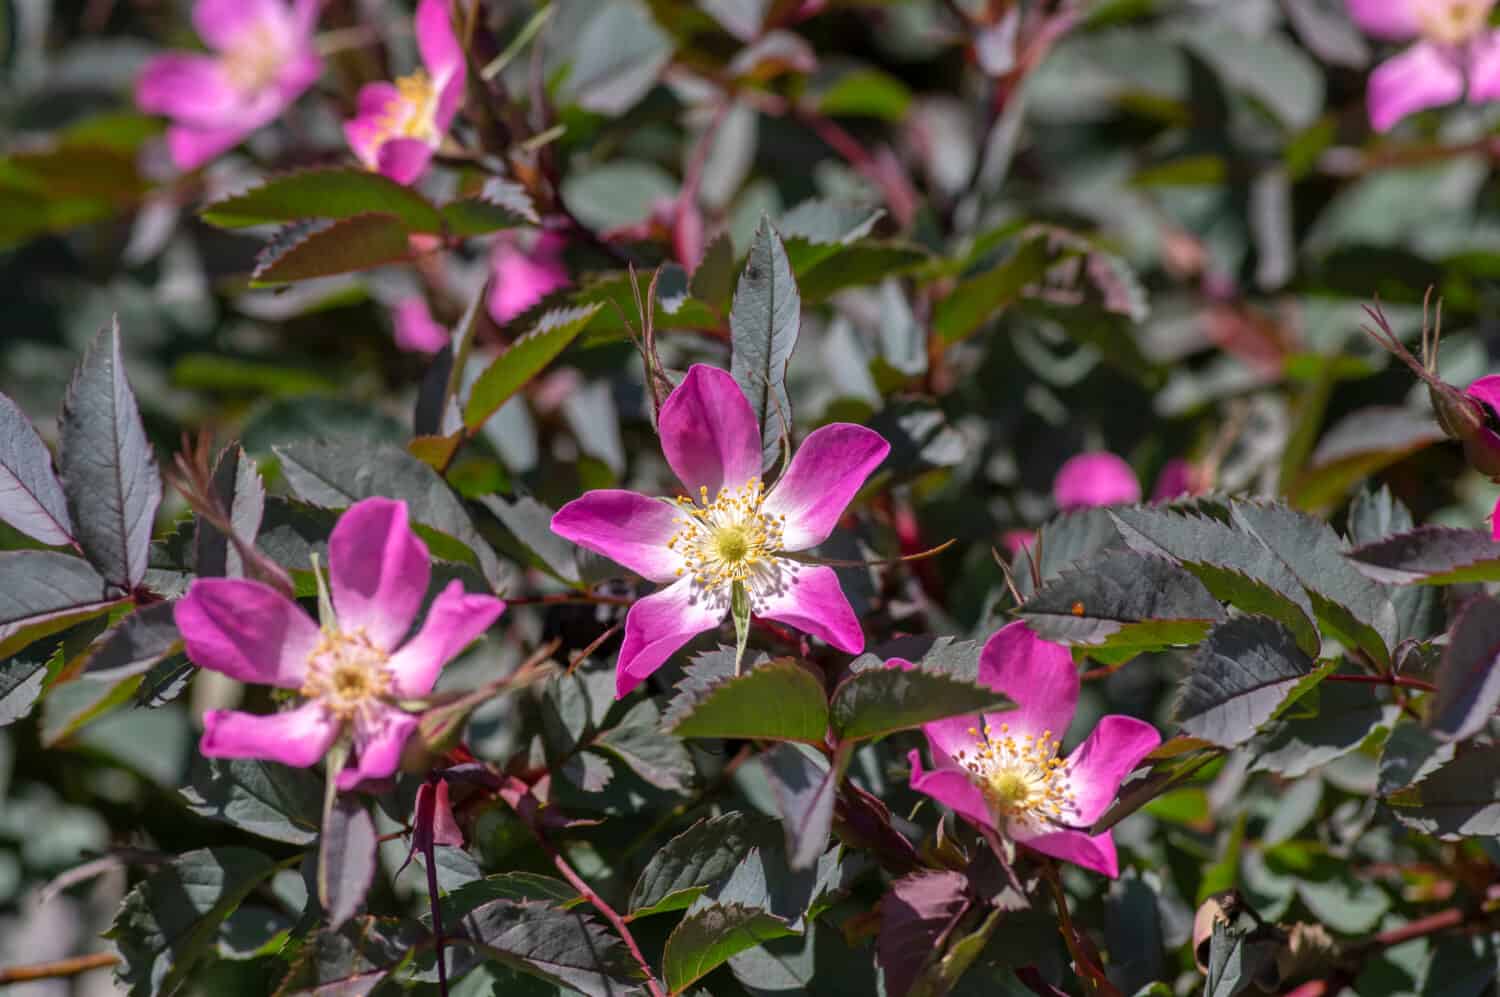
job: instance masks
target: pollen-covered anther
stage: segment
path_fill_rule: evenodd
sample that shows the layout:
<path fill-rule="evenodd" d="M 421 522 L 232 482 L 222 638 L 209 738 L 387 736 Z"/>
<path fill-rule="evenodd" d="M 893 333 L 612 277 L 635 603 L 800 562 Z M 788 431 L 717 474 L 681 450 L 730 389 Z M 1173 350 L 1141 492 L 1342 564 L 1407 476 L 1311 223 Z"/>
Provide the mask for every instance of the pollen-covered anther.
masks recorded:
<path fill-rule="evenodd" d="M 677 501 L 683 515 L 678 521 L 678 528 L 666 545 L 684 559 L 678 574 L 691 576 L 699 585 L 716 590 L 736 582 L 748 581 L 757 570 L 767 565 L 781 548 L 785 519 L 762 511 L 765 494 L 761 479 L 755 478 L 739 489 L 721 488 L 711 502 L 707 487 L 700 487 L 697 501 L 682 496 Z"/>
<path fill-rule="evenodd" d="M 983 793 L 999 820 L 1039 825 L 1062 821 L 1074 804 L 1066 761 L 1058 757 L 1060 742 L 1049 729 L 1039 735 L 1025 734 L 1018 738 L 1010 734 L 1008 724 L 1001 724 L 998 736 L 993 725 L 986 724 L 982 732 L 972 727 L 967 731 L 976 741 L 973 752 L 960 751 L 956 757 Z"/>
<path fill-rule="evenodd" d="M 421 69 L 399 78 L 394 82 L 398 96 L 389 101 L 376 123 L 379 142 L 400 138 L 414 138 L 435 146 L 441 138 L 435 120 L 437 90 L 432 79 Z"/>
<path fill-rule="evenodd" d="M 1422 34 L 1434 42 L 1445 45 L 1462 45 L 1479 34 L 1487 24 L 1493 0 L 1431 0 L 1416 4 L 1415 10 Z"/>
<path fill-rule="evenodd" d="M 330 632 L 325 634 L 308 659 L 308 668 L 301 692 L 303 696 L 318 701 L 333 714 L 347 720 L 364 706 L 375 704 L 389 693 L 392 679 L 387 655 L 371 643 L 362 630 L 350 632 Z"/>

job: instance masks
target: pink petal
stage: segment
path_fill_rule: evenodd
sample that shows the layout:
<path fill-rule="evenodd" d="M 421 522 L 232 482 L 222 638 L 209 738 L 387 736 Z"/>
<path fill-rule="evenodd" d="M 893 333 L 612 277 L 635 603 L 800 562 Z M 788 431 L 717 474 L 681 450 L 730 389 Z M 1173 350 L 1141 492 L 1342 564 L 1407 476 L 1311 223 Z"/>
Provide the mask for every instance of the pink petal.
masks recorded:
<path fill-rule="evenodd" d="M 1426 42 L 1418 42 L 1400 54 L 1379 65 L 1371 74 L 1367 86 L 1367 105 L 1372 126 L 1378 131 L 1386 132 L 1405 116 L 1418 111 L 1451 103 L 1461 98 L 1464 92 L 1464 79 L 1461 70 L 1440 47 Z"/>
<path fill-rule="evenodd" d="M 1420 25 L 1416 16 L 1416 4 L 1423 0 L 1346 0 L 1349 12 L 1355 22 L 1365 33 L 1377 38 L 1400 41 L 1414 37 L 1419 33 Z"/>
<path fill-rule="evenodd" d="M 817 637 L 846 653 L 857 654 L 864 649 L 864 634 L 832 568 L 820 565 L 804 565 L 778 558 L 778 588 L 768 593 L 759 589 L 755 592 L 752 607 L 756 616 L 784 623 Z"/>
<path fill-rule="evenodd" d="M 320 641 L 320 629 L 307 613 L 269 586 L 253 580 L 222 578 L 198 578 L 174 608 L 174 619 L 184 639 L 187 654 L 194 664 L 245 682 L 297 689 L 304 680 L 308 659 Z"/>
<path fill-rule="evenodd" d="M 450 802 L 450 793 L 447 781 L 440 778 L 435 782 L 424 782 L 418 789 L 415 804 L 413 843 L 415 848 L 422 849 L 428 844 L 458 847 L 463 846 L 463 834 L 455 819 Z"/>
<path fill-rule="evenodd" d="M 1059 740 L 1065 735 L 1075 713 L 1080 687 L 1079 675 L 1067 648 L 1036 636 L 1021 620 L 1005 626 L 988 640 L 980 655 L 978 678 L 980 682 L 1007 695 L 1019 705 L 1016 710 L 993 714 L 986 718 L 998 728 L 1001 723 L 1008 724 L 1013 734 L 1038 736 L 1046 730 Z"/>
<path fill-rule="evenodd" d="M 318 703 L 310 702 L 292 710 L 275 714 L 257 715 L 237 711 L 221 710 L 208 711 L 203 718 L 205 729 L 200 741 L 200 751 L 205 757 L 266 759 L 295 767 L 308 767 L 323 758 L 339 733 L 341 725 Z"/>
<path fill-rule="evenodd" d="M 983 827 L 995 829 L 993 814 L 982 792 L 965 773 L 956 769 L 923 770 L 919 752 L 913 748 L 908 756 L 911 767 L 910 787 L 914 790 L 929 796 L 966 818 Z"/>
<path fill-rule="evenodd" d="M 339 630 L 351 632 L 362 629 L 375 646 L 386 651 L 394 650 L 412 626 L 427 591 L 430 575 L 430 560 L 426 545 L 411 531 L 406 503 L 384 498 L 369 498 L 352 505 L 340 518 L 329 539 L 329 572 L 332 598 Z"/>
<path fill-rule="evenodd" d="M 1024 529 L 1013 529 L 1003 532 L 1001 539 L 1002 544 L 1008 553 L 1013 557 L 1022 551 L 1034 548 L 1037 537 L 1036 531 Z"/>
<path fill-rule="evenodd" d="M 486 630 L 503 612 L 506 604 L 493 596 L 467 593 L 462 582 L 455 579 L 434 600 L 419 631 L 389 659 L 389 667 L 394 677 L 393 690 L 398 697 L 416 698 L 425 696 L 431 691 L 440 670 Z"/>
<path fill-rule="evenodd" d="M 465 75 L 461 68 L 457 73 L 440 82 L 440 90 L 437 103 L 433 113 L 433 123 L 440 135 L 446 135 L 458 110 L 462 105 L 465 94 Z"/>
<path fill-rule="evenodd" d="M 1465 391 L 1465 394 L 1486 405 L 1500 417 L 1500 374 L 1483 376 L 1471 383 Z"/>
<path fill-rule="evenodd" d="M 351 149 L 363 164 L 370 169 L 378 168 L 379 161 L 378 157 L 387 106 L 402 100 L 394 84 L 386 81 L 380 81 L 362 85 L 357 97 L 357 109 L 355 117 L 344 122 L 343 128 L 346 139 Z"/>
<path fill-rule="evenodd" d="M 1118 858 L 1111 831 L 1094 837 L 1079 831 L 1062 830 L 1034 836 L 1016 834 L 1016 840 L 1032 849 L 1114 878 L 1118 877 Z"/>
<path fill-rule="evenodd" d="M 666 544 L 677 531 L 681 515 L 673 503 L 624 490 L 593 490 L 568 503 L 553 516 L 551 527 L 554 533 L 618 563 L 651 581 L 661 583 L 675 580 L 683 566 L 683 558 Z"/>
<path fill-rule="evenodd" d="M 418 295 L 399 300 L 391 310 L 394 327 L 394 339 L 398 348 L 406 351 L 433 354 L 441 350 L 449 342 L 449 334 L 447 329 L 434 320 L 425 298 Z"/>
<path fill-rule="evenodd" d="M 272 110 L 259 124 L 265 123 L 289 106 L 318 80 L 322 73 L 322 61 L 315 49 L 310 47 L 289 60 L 283 67 L 269 96 Z"/>
<path fill-rule="evenodd" d="M 700 364 L 692 365 L 682 383 L 670 393 L 659 413 L 658 427 L 665 458 L 686 489 L 696 497 L 705 488 L 711 502 L 721 488 L 739 489 L 761 473 L 761 434 L 751 407 L 734 378 L 724 370 Z"/>
<path fill-rule="evenodd" d="M 405 185 L 412 184 L 424 174 L 430 163 L 434 149 L 422 140 L 411 138 L 397 138 L 385 141 L 379 146 L 376 156 L 379 172 L 398 183 Z"/>
<path fill-rule="evenodd" d="M 1500 541 L 1500 499 L 1497 503 L 1491 515 L 1492 535 L 1493 540 Z"/>
<path fill-rule="evenodd" d="M 812 547 L 826 540 L 850 501 L 888 454 L 891 447 L 880 434 L 859 425 L 839 423 L 824 426 L 809 434 L 766 499 L 763 510 L 774 515 L 784 515 L 783 548 L 796 552 Z"/>
<path fill-rule="evenodd" d="M 237 126 L 207 129 L 202 129 L 184 125 L 172 125 L 167 129 L 166 140 L 171 160 L 179 170 L 191 171 L 211 161 L 243 140 L 254 129 Z"/>
<path fill-rule="evenodd" d="M 1067 461 L 1058 472 L 1053 483 L 1054 500 L 1060 509 L 1067 510 L 1138 502 L 1141 497 L 1141 487 L 1133 469 L 1123 459 L 1112 453 L 1101 451 L 1076 455 Z"/>
<path fill-rule="evenodd" d="M 164 115 L 194 125 L 216 127 L 229 124 L 241 106 L 241 93 L 232 86 L 219 60 L 202 55 L 172 53 L 155 57 L 146 65 L 136 84 L 136 104 L 142 111 Z"/>
<path fill-rule="evenodd" d="M 1076 815 L 1068 822 L 1086 826 L 1092 825 L 1112 803 L 1124 778 L 1140 764 L 1141 760 L 1161 743 L 1160 733 L 1149 723 L 1123 715 L 1109 715 L 1102 718 L 1082 745 L 1068 757 L 1069 788 L 1075 795 Z"/>
<path fill-rule="evenodd" d="M 624 636 L 617 663 L 617 698 L 622 698 L 639 685 L 692 637 L 719 624 L 726 614 L 728 604 L 721 604 L 693 588 L 691 578 L 683 578 L 653 594 L 634 602 L 627 615 Z"/>
<path fill-rule="evenodd" d="M 210 47 L 220 50 L 232 49 L 243 40 L 246 33 L 258 29 L 272 32 L 271 42 L 285 44 L 292 25 L 286 8 L 276 0 L 197 0 L 192 10 L 192 19 L 196 32 Z"/>
<path fill-rule="evenodd" d="M 352 790 L 362 781 L 388 778 L 397 771 L 405 744 L 418 725 L 419 716 L 391 708 L 380 708 L 356 715 L 354 731 L 355 752 L 351 764 L 337 775 L 337 788 L 342 791 Z"/>
<path fill-rule="evenodd" d="M 465 65 L 464 54 L 455 35 L 451 19 L 448 0 L 420 0 L 414 20 L 414 30 L 420 54 L 431 78 L 435 80 L 445 79 L 454 74 L 463 74 Z"/>
<path fill-rule="evenodd" d="M 498 324 L 504 325 L 537 304 L 547 295 L 570 284 L 567 271 L 548 242 L 550 234 L 541 238 L 530 254 L 526 253 L 509 241 L 497 240 L 491 258 L 492 283 L 486 304 L 490 314 Z"/>
<path fill-rule="evenodd" d="M 1468 98 L 1471 102 L 1478 103 L 1500 99 L 1500 31 L 1489 31 L 1470 42 L 1468 53 L 1469 64 L 1468 71 L 1469 90 Z"/>
<path fill-rule="evenodd" d="M 978 745 L 983 739 L 976 733 L 971 735 L 970 730 L 978 732 L 985 722 L 983 716 L 972 715 L 949 717 L 923 725 L 922 729 L 927 738 L 934 763 L 939 768 L 958 767 L 957 755 L 962 751 L 968 751 Z"/>

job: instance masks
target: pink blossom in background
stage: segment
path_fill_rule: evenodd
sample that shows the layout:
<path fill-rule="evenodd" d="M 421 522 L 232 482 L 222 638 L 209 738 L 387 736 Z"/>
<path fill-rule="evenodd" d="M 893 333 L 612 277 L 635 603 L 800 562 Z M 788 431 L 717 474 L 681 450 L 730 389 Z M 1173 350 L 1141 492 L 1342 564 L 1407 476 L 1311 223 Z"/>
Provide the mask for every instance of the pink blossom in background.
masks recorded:
<path fill-rule="evenodd" d="M 276 118 L 317 80 L 323 67 L 314 45 L 318 0 L 198 0 L 192 14 L 196 31 L 211 51 L 207 53 L 171 52 L 149 60 L 136 84 L 136 103 L 142 111 L 171 118 L 165 137 L 172 161 L 180 170 L 195 170 Z"/>
<path fill-rule="evenodd" d="M 909 752 L 912 788 L 936 799 L 970 821 L 1035 850 L 1114 877 L 1118 875 L 1118 859 L 1111 832 L 1093 836 L 1086 832 L 1113 801 L 1123 780 L 1161 741 L 1153 725 L 1122 715 L 1104 716 L 1079 748 L 1063 759 L 1059 743 L 1073 721 L 1081 683 L 1068 648 L 1038 638 L 1020 621 L 993 634 L 981 653 L 978 681 L 1016 701 L 1016 710 L 950 718 L 923 726 L 935 768 L 923 770 L 919 750 Z M 893 658 L 887 666 L 911 668 L 911 663 Z"/>
<path fill-rule="evenodd" d="M 1184 458 L 1172 458 L 1161 468 L 1151 495 L 1151 501 L 1160 502 L 1206 494 L 1212 489 L 1212 476 L 1207 470 L 1196 465 Z"/>
<path fill-rule="evenodd" d="M 1371 73 L 1367 90 L 1367 105 L 1372 126 L 1378 131 L 1387 131 L 1404 117 L 1418 111 L 1455 102 L 1467 94 L 1470 102 L 1479 103 L 1500 98 L 1500 33 L 1489 26 L 1489 17 L 1496 0 L 1346 0 L 1350 14 L 1361 29 L 1373 37 L 1394 41 L 1416 40 L 1401 53 L 1382 63 Z"/>
<path fill-rule="evenodd" d="M 449 341 L 449 331 L 434 319 L 425 298 L 419 294 L 399 300 L 391 309 L 395 343 L 401 350 L 431 354 L 440 351 Z"/>
<path fill-rule="evenodd" d="M 491 255 L 491 282 L 486 309 L 497 324 L 504 325 L 536 305 L 552 292 L 569 286 L 570 280 L 561 256 L 566 243 L 561 233 L 543 232 L 536 239 L 529 251 L 522 248 L 510 233 L 503 233 L 496 238 Z"/>
<path fill-rule="evenodd" d="M 425 68 L 391 82 L 368 83 L 359 90 L 357 115 L 344 125 L 347 142 L 364 165 L 402 184 L 412 184 L 424 174 L 432 157 L 442 142 L 464 97 L 466 70 L 464 55 L 452 27 L 447 0 L 419 0 L 414 25 L 417 42 Z"/>
<path fill-rule="evenodd" d="M 1469 385 L 1464 394 L 1482 406 L 1486 414 L 1486 426 L 1475 437 L 1463 440 L 1466 451 L 1470 451 L 1470 461 L 1485 467 L 1500 465 L 1500 375 L 1487 375 L 1476 380 Z"/>
<path fill-rule="evenodd" d="M 1053 495 L 1058 508 L 1065 511 L 1086 508 L 1139 502 L 1141 498 L 1141 486 L 1131 466 L 1117 455 L 1103 450 L 1076 455 L 1069 459 L 1058 471 L 1053 482 Z"/>
<path fill-rule="evenodd" d="M 505 604 L 492 596 L 468 594 L 456 579 L 434 599 L 419 630 L 407 637 L 423 606 L 432 570 L 426 546 L 410 528 L 406 503 L 374 497 L 352 505 L 338 520 L 329 540 L 328 569 L 334 618 L 316 622 L 302 608 L 267 585 L 247 579 L 198 578 L 175 607 L 175 619 L 192 663 L 241 681 L 299 691 L 304 701 L 293 709 L 265 716 L 218 709 L 205 714 L 200 750 L 207 757 L 266 759 L 304 768 L 319 762 L 342 735 L 353 739 L 348 766 L 336 776 L 339 789 L 350 789 L 363 780 L 389 777 L 396 771 L 404 745 L 420 719 L 395 704 L 429 695 L 442 667 L 489 627 Z"/>
<path fill-rule="evenodd" d="M 1037 531 L 1026 529 L 1013 529 L 1005 531 L 1002 535 L 1001 542 L 1003 547 L 1012 557 L 1024 550 L 1034 550 L 1037 539 Z"/>
<path fill-rule="evenodd" d="M 564 506 L 552 519 L 552 531 L 664 586 L 630 607 L 617 666 L 617 695 L 628 694 L 696 634 L 717 627 L 728 613 L 734 583 L 745 586 L 754 615 L 795 627 L 851 654 L 863 650 L 864 635 L 831 567 L 801 563 L 782 555 L 816 546 L 829 536 L 848 503 L 890 450 L 882 436 L 862 426 L 835 422 L 810 433 L 770 492 L 763 489 L 761 435 L 754 415 L 737 382 L 724 370 L 696 364 L 660 408 L 658 426 L 665 458 L 691 497 L 671 501 L 622 490 L 594 490 Z"/>

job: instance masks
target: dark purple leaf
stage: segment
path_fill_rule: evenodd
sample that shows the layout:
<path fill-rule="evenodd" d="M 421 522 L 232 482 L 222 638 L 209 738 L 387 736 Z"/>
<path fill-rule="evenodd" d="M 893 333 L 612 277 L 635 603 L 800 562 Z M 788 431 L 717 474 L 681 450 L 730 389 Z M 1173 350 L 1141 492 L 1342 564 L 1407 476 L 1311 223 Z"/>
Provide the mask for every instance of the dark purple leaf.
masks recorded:
<path fill-rule="evenodd" d="M 72 537 L 72 527 L 62 486 L 53 470 L 51 454 L 30 422 L 15 403 L 7 396 L 0 394 L 0 519 L 44 544 L 59 545 L 69 543 Z"/>
<path fill-rule="evenodd" d="M 886 993 L 893 997 L 904 997 L 912 988 L 926 967 L 938 957 L 950 932 L 971 903 L 967 877 L 954 871 L 928 871 L 910 875 L 896 882 L 879 904 L 881 919 L 877 947 L 877 961 L 885 973 Z"/>
<path fill-rule="evenodd" d="M 1464 740 L 1484 729 L 1500 704 L 1500 600 L 1482 594 L 1466 604 L 1451 632 L 1438 677 L 1438 691 L 1427 724 L 1439 737 L 1450 740 Z"/>
<path fill-rule="evenodd" d="M 318 898 L 328 916 L 330 927 L 336 929 L 347 921 L 359 910 L 374 879 L 378 842 L 373 821 L 360 796 L 345 792 L 336 797 L 325 818 L 320 840 L 318 867 Z"/>

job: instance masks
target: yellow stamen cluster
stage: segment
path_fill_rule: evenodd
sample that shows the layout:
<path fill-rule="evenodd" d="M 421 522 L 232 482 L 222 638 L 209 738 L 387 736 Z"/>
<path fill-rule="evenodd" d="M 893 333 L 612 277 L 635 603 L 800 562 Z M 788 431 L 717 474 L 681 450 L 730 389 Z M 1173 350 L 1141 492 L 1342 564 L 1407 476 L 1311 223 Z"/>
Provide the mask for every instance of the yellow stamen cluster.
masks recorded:
<path fill-rule="evenodd" d="M 1074 795 L 1070 788 L 1066 761 L 1058 757 L 1060 741 L 1047 729 L 1039 736 L 1028 734 L 1018 737 L 1010 733 L 1009 725 L 1002 723 L 998 732 L 987 722 L 983 728 L 969 728 L 968 733 L 976 739 L 974 750 L 959 750 L 957 759 L 984 794 L 999 822 L 1012 821 L 1040 826 L 1050 823 L 1066 823 L 1067 813 L 1075 808 Z"/>
<path fill-rule="evenodd" d="M 411 74 L 397 79 L 395 85 L 399 96 L 388 103 L 376 123 L 378 143 L 397 138 L 415 138 L 435 147 L 440 141 L 434 118 L 436 110 L 437 91 L 433 81 L 424 71 L 418 70 Z"/>
<path fill-rule="evenodd" d="M 392 677 L 387 664 L 387 655 L 372 644 L 362 631 L 346 632 L 326 631 L 308 660 L 308 668 L 301 692 L 303 696 L 318 701 L 333 714 L 344 720 L 352 718 L 362 707 L 376 703 L 390 691 Z"/>
<path fill-rule="evenodd" d="M 1492 0 L 1417 0 L 1416 15 L 1422 34 L 1430 40 L 1447 45 L 1461 45 L 1478 35 L 1487 23 L 1490 11 L 1494 4 Z"/>
<path fill-rule="evenodd" d="M 281 71 L 284 56 L 277 33 L 267 23 L 258 23 L 245 30 L 244 34 L 222 57 L 223 70 L 231 85 L 245 94 L 253 94 L 271 85 Z"/>
<path fill-rule="evenodd" d="M 683 558 L 684 566 L 678 569 L 678 575 L 690 575 L 702 587 L 719 590 L 734 583 L 750 581 L 754 573 L 768 566 L 781 547 L 785 518 L 763 512 L 764 488 L 758 477 L 736 490 L 722 488 L 711 501 L 706 487 L 700 487 L 698 500 L 680 496 L 677 500 L 683 515 L 678 521 L 679 529 L 666 544 Z"/>

